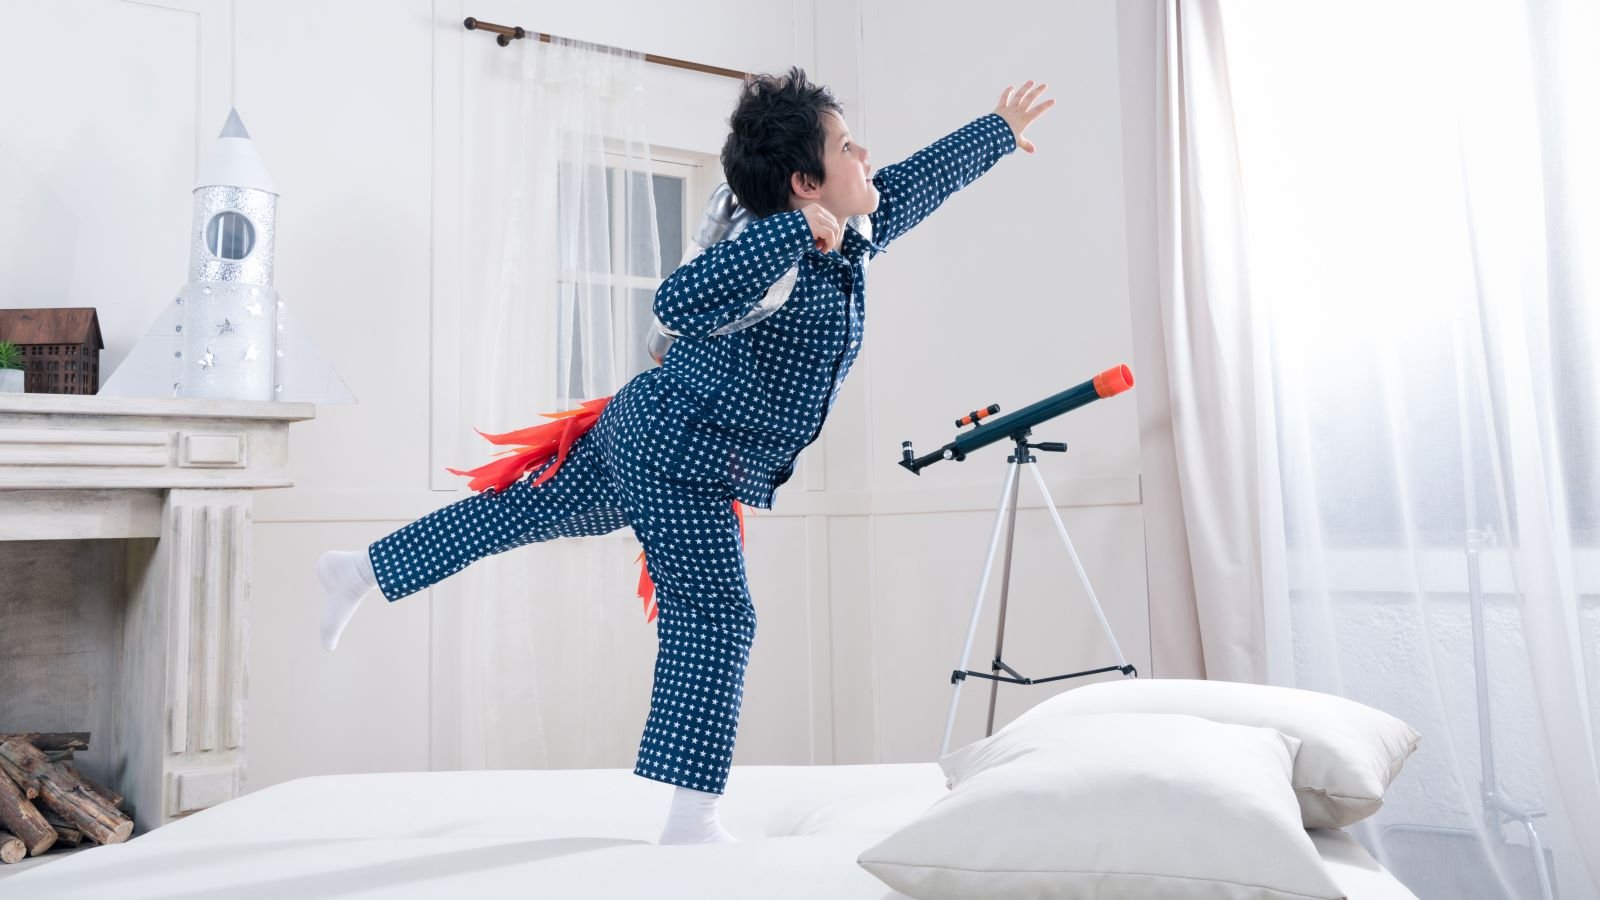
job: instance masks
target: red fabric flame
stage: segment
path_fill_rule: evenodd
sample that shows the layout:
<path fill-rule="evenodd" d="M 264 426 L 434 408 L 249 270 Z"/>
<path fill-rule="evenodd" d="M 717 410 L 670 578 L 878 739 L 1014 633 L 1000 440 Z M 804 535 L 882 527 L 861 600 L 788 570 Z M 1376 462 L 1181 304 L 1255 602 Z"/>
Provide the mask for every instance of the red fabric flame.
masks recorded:
<path fill-rule="evenodd" d="M 484 438 L 497 445 L 515 445 L 495 455 L 505 457 L 468 471 L 447 469 L 450 473 L 471 478 L 468 486 L 476 492 L 492 487 L 496 492 L 502 491 L 527 473 L 554 457 L 556 461 L 534 481 L 536 486 L 552 478 L 565 460 L 572 445 L 596 423 L 610 396 L 584 402 L 576 409 L 542 415 L 555 421 L 503 434 L 491 435 L 475 429 Z"/>

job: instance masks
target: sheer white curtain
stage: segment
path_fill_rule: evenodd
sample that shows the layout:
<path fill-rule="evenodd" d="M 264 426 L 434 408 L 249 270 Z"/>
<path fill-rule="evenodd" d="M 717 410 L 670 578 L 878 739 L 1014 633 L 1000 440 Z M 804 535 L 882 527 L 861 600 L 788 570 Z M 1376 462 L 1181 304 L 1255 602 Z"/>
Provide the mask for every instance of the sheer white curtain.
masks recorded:
<path fill-rule="evenodd" d="M 461 333 L 462 435 L 454 465 L 460 469 L 486 462 L 496 449 L 470 430 L 501 432 L 549 421 L 539 415 L 612 394 L 648 363 L 642 340 L 661 266 L 645 120 L 642 56 L 559 39 L 550 44 L 529 40 L 505 49 L 473 46 L 463 122 L 465 191 L 462 213 L 463 325 Z M 529 545 L 483 559 L 442 585 L 435 620 L 447 617 L 459 646 L 459 708 L 442 712 L 447 721 L 459 719 L 455 751 L 465 768 L 632 766 L 647 708 L 656 639 L 636 599 L 638 541 L 627 528 L 609 535 Z"/>
<path fill-rule="evenodd" d="M 1168 0 L 1165 11 L 1163 314 L 1173 389 L 1174 434 L 1208 672 L 1213 677 L 1267 679 L 1351 697 L 1398 714 L 1425 734 L 1381 813 L 1354 831 L 1423 899 L 1537 897 L 1600 898 L 1600 478 L 1600 374 L 1592 357 L 1600 341 L 1600 137 L 1591 96 L 1600 82 L 1600 16 L 1593 4 L 1396 2 L 1219 4 L 1216 0 Z M 1531 841 L 1544 844 L 1547 872 L 1537 865 Z"/>

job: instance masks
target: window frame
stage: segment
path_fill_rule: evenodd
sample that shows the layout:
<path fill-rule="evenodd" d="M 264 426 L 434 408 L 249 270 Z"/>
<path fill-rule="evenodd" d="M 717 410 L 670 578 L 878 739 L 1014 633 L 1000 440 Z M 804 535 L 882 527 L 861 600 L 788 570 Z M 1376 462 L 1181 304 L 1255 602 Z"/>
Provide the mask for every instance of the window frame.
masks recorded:
<path fill-rule="evenodd" d="M 684 192 L 681 228 L 684 256 L 688 254 L 703 211 L 704 200 L 721 180 L 720 162 L 713 155 L 653 146 L 648 160 L 627 157 L 616 149 L 618 143 L 608 139 L 604 159 L 610 208 L 611 245 L 613 253 L 611 268 L 616 272 L 621 266 L 620 249 L 626 245 L 625 225 L 627 220 L 622 179 L 630 172 L 642 172 L 653 178 L 659 176 L 682 179 Z M 560 295 L 561 285 L 570 284 L 649 291 L 652 297 L 670 273 L 665 271 L 658 277 L 626 275 L 562 269 L 555 273 L 556 296 Z M 633 339 L 625 328 L 619 328 L 613 336 L 613 353 L 621 360 L 632 356 L 626 343 Z M 559 397 L 558 402 L 572 406 L 590 397 Z M 563 359 L 558 346 L 551 365 L 560 366 Z M 569 355 L 564 362 L 569 366 L 582 358 Z M 558 341 L 562 328 L 553 329 Z M 574 323 L 574 338 L 580 325 Z M 653 311 L 645 310 L 642 315 L 653 315 Z M 561 383 L 557 370 L 555 384 Z"/>

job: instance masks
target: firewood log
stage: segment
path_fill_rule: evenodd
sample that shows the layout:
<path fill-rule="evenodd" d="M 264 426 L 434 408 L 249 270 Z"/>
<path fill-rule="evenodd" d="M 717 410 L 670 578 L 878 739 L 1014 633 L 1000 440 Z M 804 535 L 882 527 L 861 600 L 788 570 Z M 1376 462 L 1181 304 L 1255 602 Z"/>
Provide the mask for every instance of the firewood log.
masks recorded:
<path fill-rule="evenodd" d="M 64 769 L 77 779 L 87 788 L 94 793 L 104 802 L 114 808 L 119 809 L 123 807 L 125 799 L 122 795 L 99 784 L 82 775 L 76 768 L 69 763 L 55 763 Z"/>
<path fill-rule="evenodd" d="M 9 777 L 0 777 L 0 821 L 9 833 L 22 840 L 29 855 L 37 855 L 49 849 L 57 839 L 57 834 L 36 808 Z"/>
<path fill-rule="evenodd" d="M 41 811 L 47 821 L 56 831 L 58 835 L 58 845 L 72 847 L 78 846 L 83 836 L 81 830 L 74 827 L 63 819 L 51 809 L 47 808 Z"/>
<path fill-rule="evenodd" d="M 0 777 L 6 777 L 18 787 L 29 801 L 37 800 L 38 792 L 37 785 L 4 757 L 0 757 Z"/>
<path fill-rule="evenodd" d="M 13 739 L 23 739 L 43 751 L 88 750 L 91 732 L 76 732 L 74 733 L 0 733 L 0 743 Z"/>
<path fill-rule="evenodd" d="M 27 855 L 27 845 L 20 839 L 5 830 L 0 830 L 0 863 L 9 864 L 18 862 Z"/>
<path fill-rule="evenodd" d="M 80 845 L 83 839 L 83 833 L 78 829 L 68 826 L 52 826 L 55 830 L 58 836 L 58 846 L 67 847 L 76 847 Z"/>
<path fill-rule="evenodd" d="M 0 756 L 6 757 L 28 776 L 38 782 L 41 800 L 86 836 L 100 844 L 121 843 L 129 837 L 134 827 L 133 821 L 82 784 L 77 778 L 57 765 L 50 763 L 41 751 L 25 741 L 11 740 L 0 743 Z"/>

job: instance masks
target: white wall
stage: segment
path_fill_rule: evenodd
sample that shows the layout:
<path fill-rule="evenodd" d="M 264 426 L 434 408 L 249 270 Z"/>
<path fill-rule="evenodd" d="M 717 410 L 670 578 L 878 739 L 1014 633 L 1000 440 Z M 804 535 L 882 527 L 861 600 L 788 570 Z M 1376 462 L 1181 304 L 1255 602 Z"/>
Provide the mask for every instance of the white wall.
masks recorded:
<path fill-rule="evenodd" d="M 313 558 L 325 548 L 360 546 L 460 496 L 444 466 L 463 465 L 458 380 L 463 237 L 493 221 L 462 150 L 481 114 L 473 88 L 502 48 L 458 26 L 464 15 L 754 72 L 803 65 L 846 103 L 848 119 L 880 165 L 897 160 L 992 108 L 1001 87 L 1029 78 L 1048 80 L 1059 104 L 1030 132 L 1041 152 L 1010 156 L 872 265 L 867 347 L 826 431 L 772 511 L 750 518 L 750 574 L 762 624 L 753 653 L 737 763 L 884 761 L 933 758 L 1005 468 L 1001 446 L 911 476 L 894 465 L 904 438 L 926 451 L 950 439 L 955 415 L 993 401 L 1011 411 L 1136 356 L 1129 305 L 1153 241 L 1149 216 L 1128 210 L 1153 194 L 1139 118 L 1154 114 L 1153 5 L 1082 0 L 1060 5 L 1004 0 L 972 18 L 967 3 L 900 0 L 623 0 L 586 4 L 497 0 L 316 3 L 305 0 L 72 0 L 8 4 L 0 14 L 0 80 L 38 87 L 9 93 L 0 132 L 0 297 L 3 306 L 95 305 L 101 312 L 109 374 L 183 278 L 194 159 L 236 103 L 281 189 L 276 284 L 361 402 L 324 408 L 293 432 L 295 488 L 258 498 L 250 666 L 250 788 L 314 773 L 456 767 L 462 665 L 450 582 L 396 604 L 368 603 L 334 655 L 316 645 Z M 1125 396 L 1068 414 L 1035 435 L 1072 443 L 1071 453 L 1042 455 L 1041 466 L 1125 653 L 1145 674 L 1150 671 L 1139 402 Z M 1031 676 L 1101 666 L 1108 655 L 1047 514 L 1025 483 L 1006 659 Z M 650 67 L 654 144 L 715 154 L 738 84 L 717 77 Z M 628 676 L 591 704 L 616 710 L 584 725 L 627 738 L 551 757 L 562 765 L 630 765 L 649 668 L 628 664 Z M 987 690 L 967 689 L 957 743 L 980 734 Z M 1058 689 L 1057 685 L 1002 690 L 1000 721 Z M 982 669 L 993 642 L 994 593 L 969 666 Z M 560 546 L 522 548 L 561 569 Z M 624 624 L 648 650 L 647 626 L 624 615 Z M 591 598 L 634 612 L 632 595 Z"/>
<path fill-rule="evenodd" d="M 1005 446 L 993 444 L 960 463 L 939 463 L 915 477 L 895 466 L 903 439 L 924 453 L 953 438 L 953 419 L 991 401 L 1010 412 L 1078 383 L 1117 363 L 1136 364 L 1130 320 L 1129 192 L 1149 194 L 1147 170 L 1125 168 L 1123 116 L 1153 109 L 1154 67 L 1131 71 L 1119 66 L 1119 27 L 1144 28 L 1131 42 L 1153 44 L 1153 16 L 1119 23 L 1117 2 L 989 3 L 981 16 L 961 15 L 955 5 L 885 0 L 865 5 L 860 136 L 880 165 L 897 160 L 994 107 L 1002 88 L 1031 79 L 1047 82 L 1058 103 L 1028 131 L 1039 152 L 1011 154 L 896 244 L 870 271 L 868 333 L 857 388 L 864 426 L 858 436 L 839 429 L 828 445 L 868 464 L 854 488 L 867 491 L 872 511 L 855 556 L 868 575 L 849 603 L 838 604 L 835 633 L 869 634 L 875 653 L 843 659 L 836 677 L 853 673 L 872 686 L 855 706 L 837 695 L 843 761 L 929 759 L 937 747 L 951 693 L 948 679 L 964 639 L 1007 464 Z M 1082 408 L 1036 429 L 1033 440 L 1069 442 L 1067 454 L 1039 453 L 1039 464 L 1124 653 L 1144 674 L 1150 673 L 1137 402 L 1125 395 Z M 1024 483 L 1004 657 L 1027 676 L 1051 675 L 1104 666 L 1114 660 L 1031 480 Z M 977 681 L 965 689 L 953 746 L 981 735 L 989 689 Z M 996 725 L 1068 684 L 1000 687 Z M 986 669 L 994 644 L 999 584 L 993 584 L 968 668 Z"/>

